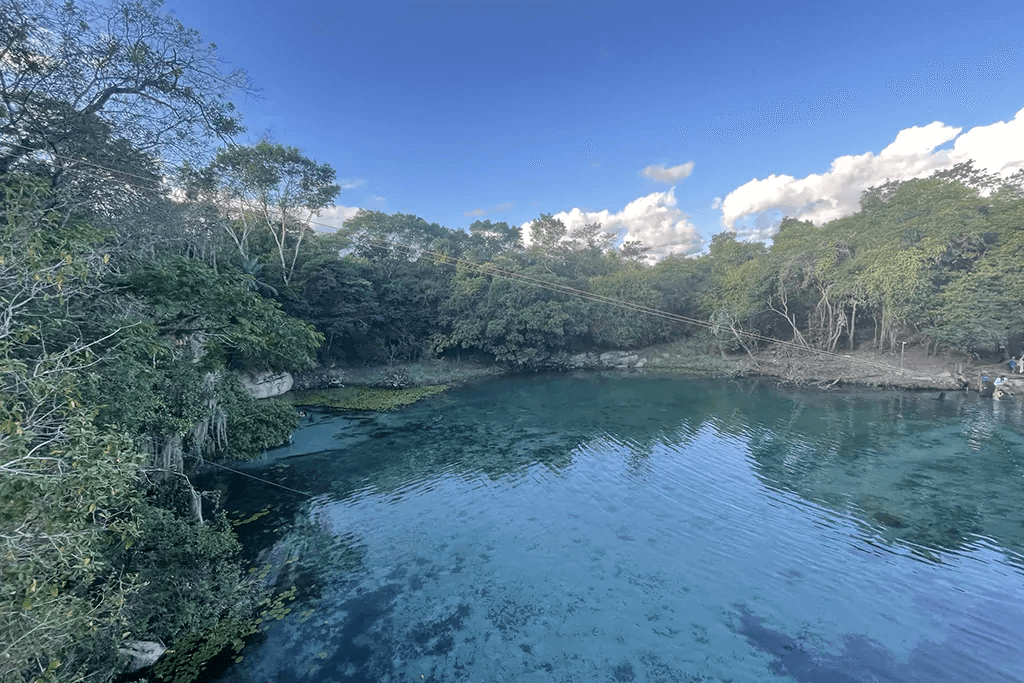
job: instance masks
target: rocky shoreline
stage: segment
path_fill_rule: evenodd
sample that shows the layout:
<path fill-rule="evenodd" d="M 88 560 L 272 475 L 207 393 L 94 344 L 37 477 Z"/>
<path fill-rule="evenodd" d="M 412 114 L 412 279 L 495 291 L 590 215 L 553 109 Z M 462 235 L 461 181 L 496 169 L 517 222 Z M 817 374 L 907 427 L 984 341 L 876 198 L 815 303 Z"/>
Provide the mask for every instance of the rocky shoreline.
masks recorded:
<path fill-rule="evenodd" d="M 1010 393 L 1024 393 L 1024 375 L 1011 375 L 1006 364 L 975 362 L 961 355 L 947 354 L 930 355 L 921 347 L 907 348 L 895 353 L 865 349 L 834 353 L 797 349 L 781 344 L 766 347 L 752 357 L 744 354 L 726 355 L 690 340 L 635 350 L 565 354 L 552 360 L 552 368 L 570 371 L 601 370 L 643 372 L 666 372 L 705 377 L 766 377 L 786 384 L 827 389 L 846 385 L 913 390 L 958 391 L 966 379 L 970 391 L 977 391 L 982 376 L 1007 375 Z M 420 363 L 352 368 L 322 367 L 292 376 L 281 373 L 251 379 L 249 390 L 259 397 L 280 395 L 289 392 L 305 392 L 357 387 L 390 390 L 457 384 L 508 373 L 506 369 L 484 363 L 436 359 Z"/>

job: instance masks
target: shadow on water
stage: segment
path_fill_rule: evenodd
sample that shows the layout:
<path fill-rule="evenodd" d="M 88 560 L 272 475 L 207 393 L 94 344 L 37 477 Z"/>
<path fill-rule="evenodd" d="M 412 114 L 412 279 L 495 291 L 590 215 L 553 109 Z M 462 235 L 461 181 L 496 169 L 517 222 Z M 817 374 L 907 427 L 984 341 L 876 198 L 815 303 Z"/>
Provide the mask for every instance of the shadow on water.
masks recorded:
<path fill-rule="evenodd" d="M 782 631 L 769 628 L 762 617 L 756 615 L 743 605 L 737 605 L 735 609 L 738 619 L 733 629 L 754 647 L 771 658 L 770 668 L 774 674 L 788 677 L 797 683 L 960 683 L 973 680 L 989 683 L 1018 683 L 1020 679 L 1008 677 L 972 656 L 971 648 L 963 643 L 921 641 L 903 661 L 874 640 L 861 634 L 843 634 L 839 653 L 824 652 L 809 643 L 815 638 L 808 636 L 795 638 Z"/>

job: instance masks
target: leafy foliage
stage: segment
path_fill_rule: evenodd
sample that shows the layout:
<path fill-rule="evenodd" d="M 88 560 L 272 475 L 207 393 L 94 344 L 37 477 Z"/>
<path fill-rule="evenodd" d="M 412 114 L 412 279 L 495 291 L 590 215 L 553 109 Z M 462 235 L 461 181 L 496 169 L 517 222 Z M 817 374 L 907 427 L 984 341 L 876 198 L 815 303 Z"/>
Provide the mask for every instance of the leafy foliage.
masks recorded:
<path fill-rule="evenodd" d="M 178 256 L 172 256 L 165 259 L 142 261 L 115 282 L 125 293 L 143 300 L 160 335 L 180 344 L 198 344 L 197 352 L 208 368 L 235 367 L 257 371 L 271 369 L 298 370 L 312 368 L 322 337 L 310 326 L 285 314 L 278 303 L 263 297 L 251 289 L 252 277 L 238 271 L 216 272 L 199 261 Z"/>
<path fill-rule="evenodd" d="M 449 348 L 476 348 L 493 355 L 498 362 L 520 367 L 543 367 L 554 353 L 573 348 L 588 330 L 587 316 L 589 304 L 575 297 L 533 285 L 521 280 L 484 274 L 472 268 L 460 268 L 457 274 L 453 296 L 443 305 L 442 318 L 450 327 L 450 333 L 439 335 L 435 340 L 435 348 L 439 353 Z M 554 276 L 541 264 L 531 264 L 529 260 L 503 258 L 494 264 L 488 264 L 501 271 L 526 278 L 542 284 L 568 286 L 575 284 L 565 278 Z"/>
<path fill-rule="evenodd" d="M 218 385 L 218 404 L 226 414 L 226 436 L 223 445 L 214 452 L 233 459 L 249 459 L 257 456 L 266 450 L 283 444 L 298 426 L 297 412 L 289 405 L 276 399 L 254 400 L 237 382 L 230 379 Z"/>
<path fill-rule="evenodd" d="M 56 202 L 53 193 L 28 179 L 4 177 L 1 211 L 3 244 L 0 265 L 0 394 L 0 500 L 0 644 L 0 681 L 35 680 L 41 673 L 56 680 L 74 680 L 114 662 L 116 638 L 125 617 L 125 603 L 133 588 L 109 562 L 105 551 L 111 544 L 131 542 L 138 530 L 132 513 L 138 500 L 135 484 L 141 460 L 126 436 L 93 424 L 94 413 L 82 402 L 77 375 L 94 360 L 93 341 L 74 334 L 75 326 L 68 313 L 93 295 L 93 280 L 104 262 L 89 246 L 90 233 Z"/>
<path fill-rule="evenodd" d="M 174 642 L 186 634 L 201 634 L 213 624 L 246 618 L 258 600 L 259 590 L 253 581 L 244 578 L 237 560 L 241 547 L 223 515 L 202 524 L 176 516 L 173 512 L 144 504 L 136 512 L 139 534 L 132 547 L 124 551 L 123 566 L 126 571 L 137 575 L 140 587 L 130 600 L 131 630 L 168 643 Z"/>
<path fill-rule="evenodd" d="M 237 91 L 251 90 L 244 72 L 222 73 L 215 48 L 161 9 L 158 0 L 120 0 L 110 3 L 86 1 L 64 3 L 47 0 L 3 0 L 0 4 L 0 103 L 0 174 L 17 169 L 33 169 L 33 152 L 42 151 L 63 157 L 50 158 L 56 168 L 83 156 L 98 164 L 120 170 L 119 157 L 162 152 L 165 156 L 192 157 L 201 138 L 234 134 L 241 129 L 230 97 Z"/>

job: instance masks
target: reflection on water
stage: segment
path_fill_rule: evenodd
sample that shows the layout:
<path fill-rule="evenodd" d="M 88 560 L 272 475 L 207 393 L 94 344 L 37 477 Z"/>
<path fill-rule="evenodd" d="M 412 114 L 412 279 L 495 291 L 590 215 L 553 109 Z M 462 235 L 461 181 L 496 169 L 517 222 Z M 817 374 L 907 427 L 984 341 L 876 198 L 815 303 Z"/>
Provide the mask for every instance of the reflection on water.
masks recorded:
<path fill-rule="evenodd" d="M 756 383 L 581 375 L 492 381 L 433 398 L 399 413 L 351 417 L 312 414 L 292 445 L 250 466 L 253 471 L 314 495 L 306 501 L 242 477 L 221 480 L 228 506 L 246 515 L 272 502 L 275 512 L 243 528 L 248 546 L 306 596 L 223 676 L 223 681 L 965 681 L 1024 681 L 1024 415 L 1020 404 L 959 395 L 785 391 Z"/>

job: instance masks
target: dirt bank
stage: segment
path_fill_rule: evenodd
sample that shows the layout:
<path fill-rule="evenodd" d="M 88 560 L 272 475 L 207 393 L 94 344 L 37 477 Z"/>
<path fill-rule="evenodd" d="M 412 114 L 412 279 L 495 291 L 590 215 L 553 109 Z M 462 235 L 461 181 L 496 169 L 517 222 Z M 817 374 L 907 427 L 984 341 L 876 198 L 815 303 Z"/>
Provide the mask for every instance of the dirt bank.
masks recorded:
<path fill-rule="evenodd" d="M 964 380 L 968 382 L 970 391 L 978 391 L 982 376 L 997 377 L 1001 374 L 1007 375 L 1007 388 L 1013 393 L 1024 394 L 1024 375 L 1011 374 L 1007 364 L 976 362 L 960 354 L 944 353 L 929 355 L 923 346 L 908 347 L 902 352 L 879 351 L 869 348 L 842 351 L 835 354 L 826 354 L 779 345 L 774 345 L 763 349 L 752 359 L 748 356 L 735 356 L 731 358 L 742 374 L 776 378 L 788 383 L 815 386 L 826 388 L 843 385 L 926 390 L 955 391 L 960 389 Z"/>
<path fill-rule="evenodd" d="M 775 343 L 762 349 L 752 358 L 745 354 L 722 355 L 710 345 L 694 340 L 685 340 L 617 354 L 592 354 L 595 358 L 609 356 L 608 363 L 599 363 L 594 369 L 628 369 L 640 371 L 675 372 L 688 375 L 720 377 L 759 376 L 777 379 L 785 383 L 824 388 L 847 385 L 915 390 L 957 391 L 963 378 L 969 381 L 970 391 L 977 391 L 981 375 L 995 377 L 1006 373 L 1010 392 L 1024 397 L 1024 374 L 1011 374 L 1006 364 L 974 362 L 961 354 L 944 353 L 929 355 L 923 346 L 907 347 L 903 353 L 880 351 L 865 347 L 833 353 L 822 353 Z M 296 377 L 295 390 L 303 390 L 361 386 L 383 389 L 398 389 L 442 385 L 456 385 L 466 381 L 502 374 L 503 368 L 487 364 L 433 360 L 416 364 L 353 368 L 323 368 Z"/>
<path fill-rule="evenodd" d="M 957 377 L 971 378 L 974 370 L 963 357 L 947 355 L 927 355 L 923 347 L 907 348 L 904 354 L 884 352 L 864 348 L 832 354 L 826 354 L 796 349 L 786 346 L 774 345 L 763 350 L 753 361 L 746 359 L 751 367 L 751 373 L 781 379 L 788 382 L 826 386 L 849 384 L 877 387 L 891 387 L 909 389 L 958 390 L 962 381 Z"/>
<path fill-rule="evenodd" d="M 1011 374 L 1006 363 L 986 363 L 974 361 L 961 354 L 942 353 L 929 355 L 923 346 L 907 347 L 901 354 L 865 348 L 829 353 L 794 348 L 788 345 L 776 344 L 763 348 L 752 358 L 745 354 L 722 355 L 709 346 L 703 346 L 691 341 L 684 341 L 636 351 L 645 369 L 713 376 L 760 376 L 774 378 L 786 383 L 825 388 L 848 385 L 916 390 L 956 391 L 960 388 L 962 379 L 967 379 L 971 391 L 977 391 L 981 376 L 995 377 L 1006 373 L 1010 392 L 1024 396 L 1024 374 Z"/>

